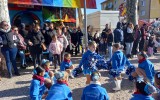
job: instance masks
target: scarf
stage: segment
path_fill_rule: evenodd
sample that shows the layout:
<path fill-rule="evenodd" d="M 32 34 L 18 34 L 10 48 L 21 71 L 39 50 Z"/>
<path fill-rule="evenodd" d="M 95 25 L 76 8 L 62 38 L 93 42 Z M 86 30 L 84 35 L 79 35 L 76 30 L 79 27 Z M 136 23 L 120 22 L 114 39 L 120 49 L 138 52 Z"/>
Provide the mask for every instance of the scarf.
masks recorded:
<path fill-rule="evenodd" d="M 137 62 L 140 63 L 141 63 L 147 59 L 145 58 L 141 59 Z"/>
<path fill-rule="evenodd" d="M 135 92 L 133 93 L 135 94 L 142 94 L 138 91 L 137 91 Z"/>
<path fill-rule="evenodd" d="M 70 63 L 71 60 L 66 60 L 68 59 L 64 58 L 64 62 Z"/>
<path fill-rule="evenodd" d="M 68 84 L 66 80 L 57 80 L 57 83 L 60 84 L 66 84 L 68 87 Z"/>
<path fill-rule="evenodd" d="M 44 82 L 44 77 L 37 75 L 33 75 L 33 77 L 32 78 L 40 81 L 40 85 L 42 85 Z"/>

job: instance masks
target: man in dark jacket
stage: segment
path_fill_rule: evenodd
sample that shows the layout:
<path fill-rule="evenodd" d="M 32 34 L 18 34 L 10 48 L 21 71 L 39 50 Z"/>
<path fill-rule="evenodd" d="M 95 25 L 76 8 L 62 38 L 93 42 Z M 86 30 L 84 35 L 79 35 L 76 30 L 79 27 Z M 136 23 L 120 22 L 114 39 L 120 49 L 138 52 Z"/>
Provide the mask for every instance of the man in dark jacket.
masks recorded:
<path fill-rule="evenodd" d="M 74 45 L 75 49 L 75 55 L 77 55 L 78 51 L 78 43 L 79 35 L 76 31 L 76 29 L 74 29 L 72 34 L 71 35 L 71 41 Z"/>
<path fill-rule="evenodd" d="M 117 28 L 115 29 L 113 33 L 114 33 L 114 41 L 115 43 L 119 43 L 123 44 L 123 34 L 122 25 L 119 21 L 117 24 Z"/>
<path fill-rule="evenodd" d="M 50 23 L 49 28 L 48 32 L 47 30 L 46 33 L 44 35 L 45 39 L 45 43 L 47 47 L 48 47 L 52 40 L 52 38 L 53 34 L 57 34 L 56 33 L 54 29 L 54 24 L 52 23 Z"/>
<path fill-rule="evenodd" d="M 33 30 L 32 33 L 28 34 L 27 39 L 27 43 L 29 44 L 31 56 L 32 56 L 34 65 L 34 68 L 36 68 L 37 64 L 38 61 L 38 65 L 41 65 L 42 49 L 42 45 L 45 41 L 43 36 L 40 30 L 40 26 L 38 25 L 36 25 Z"/>
<path fill-rule="evenodd" d="M 103 39 L 105 37 L 107 30 L 108 32 L 109 26 L 107 23 L 105 26 L 105 29 L 103 29 L 101 36 Z"/>
<path fill-rule="evenodd" d="M 80 45 L 82 48 L 82 44 L 83 34 L 79 26 L 77 31 L 78 37 L 78 54 L 80 51 Z M 83 50 L 82 51 L 83 53 Z"/>

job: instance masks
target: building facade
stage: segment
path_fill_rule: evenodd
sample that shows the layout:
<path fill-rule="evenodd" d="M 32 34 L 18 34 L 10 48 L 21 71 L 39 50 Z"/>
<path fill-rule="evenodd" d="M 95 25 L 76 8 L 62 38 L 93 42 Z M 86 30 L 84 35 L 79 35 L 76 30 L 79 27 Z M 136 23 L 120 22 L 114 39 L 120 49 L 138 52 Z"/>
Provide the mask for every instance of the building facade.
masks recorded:
<path fill-rule="evenodd" d="M 159 0 L 139 0 L 138 13 L 140 21 L 141 20 L 149 21 L 156 18 L 160 18 L 160 12 L 159 14 L 160 8 L 160 4 Z M 108 9 L 111 10 L 117 10 L 115 11 L 119 10 L 119 6 L 123 3 L 126 3 L 127 0 L 107 0 L 103 2 L 102 1 L 101 6 L 102 10 L 109 10 L 105 8 L 107 8 L 107 5 L 111 4 L 112 1 L 112 9 Z"/>

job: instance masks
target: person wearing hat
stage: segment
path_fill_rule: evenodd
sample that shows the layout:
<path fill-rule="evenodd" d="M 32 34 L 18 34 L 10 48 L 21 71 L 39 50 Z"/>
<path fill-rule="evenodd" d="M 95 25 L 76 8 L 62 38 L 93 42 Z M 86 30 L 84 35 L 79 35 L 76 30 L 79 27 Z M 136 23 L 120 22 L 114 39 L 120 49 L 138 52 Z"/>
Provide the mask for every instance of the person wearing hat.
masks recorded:
<path fill-rule="evenodd" d="M 135 72 L 132 73 L 132 75 L 133 77 L 142 76 L 144 77 L 144 80 L 149 80 L 151 84 L 154 84 L 154 75 L 155 73 L 154 66 L 151 61 L 147 59 L 147 54 L 144 52 L 140 52 L 137 54 L 138 60 L 138 64 L 139 62 L 138 67 L 139 68 L 136 68 Z"/>
<path fill-rule="evenodd" d="M 151 95 L 156 92 L 156 88 L 152 85 L 149 83 L 148 83 L 145 81 L 144 80 L 142 76 L 138 77 L 137 78 L 136 83 L 135 87 L 136 85 L 136 90 L 133 95 L 133 97 L 129 100 L 155 100 Z"/>
<path fill-rule="evenodd" d="M 91 77 L 91 82 L 89 86 L 88 84 L 88 86 L 84 88 L 81 98 L 81 100 L 109 100 L 109 97 L 105 88 L 101 87 L 100 79 L 101 75 L 99 72 L 94 72 L 93 74 L 92 72 L 90 79 Z"/>
<path fill-rule="evenodd" d="M 45 78 L 52 79 L 54 75 L 53 71 L 50 70 L 50 61 L 46 59 L 43 59 L 42 61 L 42 65 L 41 65 L 45 70 L 44 78 L 47 79 Z"/>
<path fill-rule="evenodd" d="M 53 85 L 52 86 L 48 92 L 48 97 L 47 95 L 46 100 L 74 100 L 72 98 L 72 94 L 70 88 L 69 88 L 67 83 L 65 79 L 65 72 L 61 72 L 63 71 L 59 72 L 56 72 L 54 76 L 55 76 L 57 83 Z"/>

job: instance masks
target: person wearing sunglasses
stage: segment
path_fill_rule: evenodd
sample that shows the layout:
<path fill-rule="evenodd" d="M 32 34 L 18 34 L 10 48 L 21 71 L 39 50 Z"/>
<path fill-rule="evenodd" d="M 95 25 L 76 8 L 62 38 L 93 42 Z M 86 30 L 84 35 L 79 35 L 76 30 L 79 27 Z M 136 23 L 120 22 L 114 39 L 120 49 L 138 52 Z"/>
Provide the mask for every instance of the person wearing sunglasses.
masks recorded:
<path fill-rule="evenodd" d="M 18 52 L 20 56 L 21 62 L 21 66 L 19 66 L 23 69 L 27 69 L 25 68 L 29 66 L 26 64 L 25 53 L 26 48 L 27 44 L 26 44 L 24 39 L 22 35 L 19 33 L 18 28 L 19 27 L 13 26 L 12 29 L 12 31 L 14 34 L 19 40 L 19 42 L 17 44 Z"/>
<path fill-rule="evenodd" d="M 12 76 L 12 65 L 14 69 L 14 73 L 17 77 L 18 76 L 20 75 L 18 70 L 17 68 L 16 61 L 17 49 L 17 45 L 16 45 L 18 41 L 18 40 L 14 35 L 10 29 L 10 28 L 7 22 L 6 21 L 2 21 L 1 23 L 0 21 L 0 36 L 2 39 L 1 47 L 1 51 L 4 57 L 5 57 L 8 73 L 8 77 L 11 78 Z"/>

